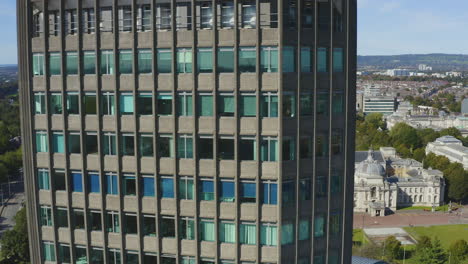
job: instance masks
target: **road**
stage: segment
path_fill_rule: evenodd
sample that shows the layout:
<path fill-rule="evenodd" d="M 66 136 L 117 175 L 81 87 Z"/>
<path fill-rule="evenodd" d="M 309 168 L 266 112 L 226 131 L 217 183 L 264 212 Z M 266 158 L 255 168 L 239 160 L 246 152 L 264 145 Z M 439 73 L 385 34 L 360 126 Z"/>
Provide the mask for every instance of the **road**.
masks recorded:
<path fill-rule="evenodd" d="M 4 206 L 0 206 L 0 213 L 1 211 L 0 220 L 0 238 L 5 231 L 10 229 L 14 226 L 15 222 L 14 221 L 14 217 L 21 208 L 25 198 L 23 190 L 24 190 L 23 183 L 19 182 L 20 183 L 12 184 L 11 187 L 12 195 L 8 201 L 5 198 L 4 202 L 5 202 Z"/>

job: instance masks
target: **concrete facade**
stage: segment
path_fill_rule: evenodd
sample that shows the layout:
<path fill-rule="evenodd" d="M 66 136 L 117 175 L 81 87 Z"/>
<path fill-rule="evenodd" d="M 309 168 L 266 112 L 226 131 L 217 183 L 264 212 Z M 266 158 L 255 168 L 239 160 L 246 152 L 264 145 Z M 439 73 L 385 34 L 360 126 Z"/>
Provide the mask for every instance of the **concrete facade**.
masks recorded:
<path fill-rule="evenodd" d="M 19 75 L 25 182 L 31 255 L 31 263 L 296 263 L 351 263 L 353 170 L 354 162 L 356 42 L 356 0 L 242 1 L 68 0 L 18 0 Z M 233 48 L 233 71 L 227 73 L 220 70 L 218 48 Z M 277 70 L 263 70 L 264 48 L 277 48 Z M 277 115 L 263 116 L 262 105 L 265 95 L 277 95 Z M 241 48 L 253 49 L 254 70 L 246 73 L 241 68 Z M 212 72 L 202 72 L 200 49 L 211 48 Z M 255 98 L 255 115 L 242 115 L 243 98 L 247 93 Z M 213 100 L 211 116 L 199 114 L 202 94 L 210 94 Z M 140 50 L 151 53 L 150 73 L 139 73 Z M 158 52 L 162 49 L 170 51 L 170 73 L 160 70 Z M 181 179 L 192 179 L 193 198 L 181 200 Z M 226 94 L 232 95 L 234 104 L 232 116 L 218 114 L 224 109 L 220 104 Z M 234 182 L 234 197 L 228 202 L 221 199 L 223 181 Z M 191 95 L 190 114 L 179 114 L 182 104 L 177 98 L 185 92 Z M 142 94 L 150 96 L 152 114 L 140 114 L 137 110 L 144 105 L 139 99 Z M 228 243 L 220 233 L 224 223 L 233 224 L 235 236 Z M 245 140 L 253 140 L 253 154 L 250 160 L 241 155 Z M 191 138 L 190 157 L 181 157 L 180 146 L 185 138 Z M 276 200 L 267 202 L 265 185 L 277 187 Z M 212 182 L 212 200 L 201 197 L 205 182 Z M 172 197 L 164 197 L 164 179 L 172 179 Z M 223 158 L 226 138 L 232 144 L 232 158 Z M 247 184 L 253 184 L 256 196 L 247 201 Z M 302 102 L 309 94 L 312 99 L 312 111 L 306 113 L 307 102 Z M 212 152 L 212 158 L 202 157 L 200 151 L 208 146 Z M 172 98 L 168 106 L 159 101 L 160 94 Z M 232 20 L 223 20 L 226 8 L 233 11 Z M 76 72 L 70 68 L 72 53 L 76 53 Z M 190 58 L 179 56 L 182 49 L 191 50 Z M 306 50 L 310 51 L 310 70 L 302 72 L 307 67 Z M 290 47 L 294 50 L 292 58 L 282 54 Z M 169 137 L 169 158 L 164 154 L 166 141 Z M 209 226 L 214 237 L 207 238 L 205 231 Z M 94 64 L 94 73 L 86 72 L 89 64 Z M 146 186 L 145 178 L 153 179 L 153 186 Z M 161 114 L 165 107 L 171 108 L 171 114 Z M 285 71 L 291 61 L 294 66 L 292 72 Z M 109 94 L 114 95 L 113 106 L 107 100 Z M 152 156 L 143 154 L 150 145 Z M 179 67 L 192 67 L 182 74 Z M 129 101 L 134 111 L 126 112 Z M 123 51 L 131 54 L 125 62 Z M 95 54 L 89 62 L 86 54 Z M 151 137 L 149 144 L 142 136 Z"/>
<path fill-rule="evenodd" d="M 468 169 L 468 148 L 464 146 L 461 141 L 451 136 L 444 136 L 437 139 L 433 142 L 427 144 L 426 149 L 426 155 L 430 153 L 434 153 L 435 155 L 444 156 L 448 158 L 452 162 L 456 162 L 462 164 L 465 169 Z"/>

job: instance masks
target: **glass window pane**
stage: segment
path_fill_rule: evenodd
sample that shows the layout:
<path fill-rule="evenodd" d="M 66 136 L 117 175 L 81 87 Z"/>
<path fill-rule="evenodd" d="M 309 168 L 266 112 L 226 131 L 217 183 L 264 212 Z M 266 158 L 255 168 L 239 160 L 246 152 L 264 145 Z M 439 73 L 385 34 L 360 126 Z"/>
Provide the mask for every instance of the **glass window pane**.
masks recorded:
<path fill-rule="evenodd" d="M 156 196 L 155 195 L 155 181 L 154 177 L 144 177 L 142 178 L 143 192 L 143 196 L 152 197 Z"/>
<path fill-rule="evenodd" d="M 278 48 L 276 47 L 262 47 L 261 50 L 261 71 L 264 72 L 277 72 L 278 70 Z"/>
<path fill-rule="evenodd" d="M 137 195 L 136 194 L 136 181 L 135 176 L 124 176 L 123 181 L 123 188 L 124 195 L 133 196 Z"/>
<path fill-rule="evenodd" d="M 180 48 L 181 49 L 177 49 L 177 72 L 180 73 L 191 73 L 192 71 L 192 52 L 190 49 Z"/>
<path fill-rule="evenodd" d="M 157 99 L 157 109 L 158 115 L 172 115 L 172 96 L 171 94 L 159 93 Z"/>
<path fill-rule="evenodd" d="M 161 194 L 162 198 L 174 198 L 174 182 L 172 178 L 163 178 L 160 180 L 161 188 Z"/>
<path fill-rule="evenodd" d="M 221 95 L 219 96 L 218 97 L 219 101 L 218 108 L 218 114 L 221 116 L 226 116 L 230 117 L 234 116 L 235 107 L 234 100 L 234 96 L 230 95 Z"/>
<path fill-rule="evenodd" d="M 241 244 L 254 245 L 256 244 L 256 225 L 252 224 L 240 224 L 240 232 L 239 237 L 240 241 L 239 241 Z"/>
<path fill-rule="evenodd" d="M 101 74 L 114 74 L 114 55 L 112 51 L 103 50 L 102 52 L 101 50 L 101 65 L 100 70 Z"/>
<path fill-rule="evenodd" d="M 138 72 L 141 74 L 147 73 L 151 73 L 152 71 L 152 55 L 151 50 L 147 49 L 142 49 L 138 50 Z"/>
<path fill-rule="evenodd" d="M 234 71 L 234 51 L 232 47 L 228 48 L 219 48 L 218 51 L 217 64 L 218 68 L 218 72 L 223 73 L 230 73 Z"/>
<path fill-rule="evenodd" d="M 213 68 L 213 50 L 210 48 L 202 48 L 198 49 L 198 56 L 197 60 L 198 66 L 198 72 L 203 73 L 208 73 L 212 72 Z"/>
<path fill-rule="evenodd" d="M 205 220 L 201 220 L 200 225 L 200 232 L 201 240 L 204 241 L 214 241 L 215 239 L 215 235 L 214 222 Z"/>
<path fill-rule="evenodd" d="M 219 236 L 220 241 L 224 243 L 235 243 L 236 239 L 236 230 L 235 225 L 236 224 L 232 223 L 221 222 L 219 226 L 220 229 Z"/>
<path fill-rule="evenodd" d="M 123 115 L 130 115 L 134 113 L 134 100 L 133 95 L 129 94 L 121 94 L 120 99 L 120 113 Z"/>
<path fill-rule="evenodd" d="M 235 184 L 234 182 L 226 181 L 221 181 L 220 186 L 220 191 L 219 189 L 220 195 L 220 200 L 223 202 L 234 202 L 235 200 Z"/>
<path fill-rule="evenodd" d="M 68 152 L 71 153 L 81 153 L 80 136 L 79 134 L 69 134 L 68 137 Z"/>
<path fill-rule="evenodd" d="M 296 66 L 295 59 L 295 48 L 293 47 L 284 47 L 283 50 L 283 72 L 287 73 L 294 72 L 295 72 L 295 64 Z"/>
<path fill-rule="evenodd" d="M 240 99 L 241 103 L 240 101 L 241 116 L 244 117 L 255 117 L 256 115 L 256 105 L 257 107 L 256 96 L 254 95 L 241 95 Z"/>
<path fill-rule="evenodd" d="M 88 177 L 89 192 L 94 193 L 100 193 L 100 178 L 98 174 L 89 174 Z"/>
<path fill-rule="evenodd" d="M 209 201 L 214 200 L 214 185 L 213 181 L 209 180 L 201 180 L 200 183 L 200 199 L 202 200 Z"/>
<path fill-rule="evenodd" d="M 60 75 L 61 73 L 61 58 L 60 53 L 50 53 L 49 56 L 49 75 Z"/>
<path fill-rule="evenodd" d="M 327 48 L 318 48 L 317 53 L 317 72 L 322 73 L 326 73 L 328 70 L 328 63 L 327 65 L 328 59 Z"/>
<path fill-rule="evenodd" d="M 312 54 L 311 49 L 306 47 L 302 47 L 301 50 L 301 72 L 308 73 L 312 72 Z"/>
<path fill-rule="evenodd" d="M 63 153 L 65 152 L 64 145 L 64 135 L 61 133 L 54 132 L 53 135 L 52 139 L 53 143 L 53 152 L 56 153 Z"/>
<path fill-rule="evenodd" d="M 255 47 L 241 47 L 239 51 L 239 68 L 240 72 L 255 72 L 256 70 L 256 52 Z"/>
<path fill-rule="evenodd" d="M 84 54 L 83 58 L 84 74 L 96 74 L 96 55 L 94 51 L 85 51 Z"/>
<path fill-rule="evenodd" d="M 66 71 L 68 75 L 76 75 L 78 72 L 78 56 L 77 52 L 66 52 Z"/>
<path fill-rule="evenodd" d="M 74 192 L 83 192 L 83 187 L 82 174 L 78 172 L 73 172 L 71 173 L 72 179 L 72 188 Z"/>
<path fill-rule="evenodd" d="M 133 55 L 131 51 L 129 50 L 120 50 L 119 53 L 119 70 L 121 74 L 131 74 L 133 71 Z"/>
<path fill-rule="evenodd" d="M 44 60 L 44 54 L 33 53 L 33 74 L 37 76 L 44 75 L 44 69 L 45 65 Z"/>
<path fill-rule="evenodd" d="M 336 72 L 343 72 L 344 65 L 343 62 L 343 49 L 341 48 L 334 48 L 333 51 L 333 71 Z"/>
<path fill-rule="evenodd" d="M 79 95 L 75 93 L 68 93 L 67 96 L 67 106 L 66 104 L 68 114 L 79 114 Z"/>
<path fill-rule="evenodd" d="M 205 95 L 203 94 L 199 96 L 199 115 L 202 116 L 213 116 L 213 96 L 211 95 Z"/>
<path fill-rule="evenodd" d="M 161 73 L 171 73 L 172 71 L 172 51 L 171 53 L 170 49 L 158 49 L 157 52 L 157 60 L 158 72 Z"/>
<path fill-rule="evenodd" d="M 62 95 L 58 93 L 52 93 L 50 96 L 51 103 L 50 107 L 52 115 L 53 114 L 61 114 L 63 113 L 62 102 Z M 37 114 L 37 109 L 36 112 Z"/>
<path fill-rule="evenodd" d="M 246 182 L 248 183 L 245 182 L 241 183 L 241 202 L 250 203 L 255 203 L 256 201 L 256 184 L 254 183 Z"/>
<path fill-rule="evenodd" d="M 139 142 L 140 146 L 139 151 L 140 149 L 140 155 L 144 157 L 151 157 L 154 155 L 153 146 L 153 139 L 152 135 L 141 135 L 140 138 Z"/>

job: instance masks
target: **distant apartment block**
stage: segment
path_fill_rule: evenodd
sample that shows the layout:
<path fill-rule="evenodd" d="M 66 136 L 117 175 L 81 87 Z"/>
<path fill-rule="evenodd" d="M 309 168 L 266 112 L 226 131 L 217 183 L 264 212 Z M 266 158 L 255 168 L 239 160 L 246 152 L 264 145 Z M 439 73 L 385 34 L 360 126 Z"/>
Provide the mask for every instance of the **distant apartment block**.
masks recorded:
<path fill-rule="evenodd" d="M 391 96 L 364 96 L 363 99 L 363 110 L 364 114 L 377 113 L 381 113 L 385 115 L 389 115 L 394 113 L 396 111 L 397 103 L 396 98 Z"/>

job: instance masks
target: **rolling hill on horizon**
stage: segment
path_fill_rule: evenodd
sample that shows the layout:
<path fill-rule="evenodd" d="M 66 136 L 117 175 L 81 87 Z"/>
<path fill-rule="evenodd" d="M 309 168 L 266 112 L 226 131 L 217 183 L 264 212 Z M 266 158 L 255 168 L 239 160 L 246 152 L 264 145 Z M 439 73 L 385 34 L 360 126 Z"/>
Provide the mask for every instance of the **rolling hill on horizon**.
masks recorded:
<path fill-rule="evenodd" d="M 391 55 L 367 55 L 369 56 L 358 55 L 357 62 L 359 68 L 367 68 L 369 67 L 379 69 L 404 68 L 417 68 L 419 64 L 427 64 L 428 66 L 432 66 L 434 71 L 449 71 L 453 70 L 468 71 L 468 55 L 464 54 L 450 54 L 435 53 L 431 54 L 413 54 Z"/>

